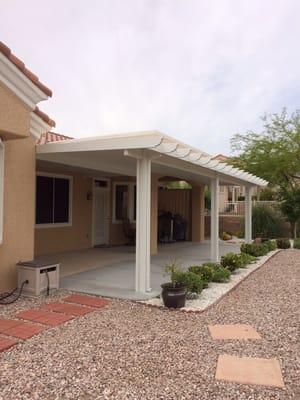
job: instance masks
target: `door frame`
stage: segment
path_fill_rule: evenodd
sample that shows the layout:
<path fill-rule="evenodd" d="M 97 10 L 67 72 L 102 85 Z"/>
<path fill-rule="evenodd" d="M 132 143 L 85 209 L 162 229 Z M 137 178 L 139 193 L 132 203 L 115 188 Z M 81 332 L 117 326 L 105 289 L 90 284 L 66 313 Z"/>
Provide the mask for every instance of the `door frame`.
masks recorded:
<path fill-rule="evenodd" d="M 111 203 L 110 201 L 111 197 L 111 181 L 109 178 L 95 177 L 92 180 L 92 202 L 93 200 L 92 209 L 92 247 L 95 247 L 95 226 L 94 222 L 95 216 L 95 192 L 96 188 L 95 187 L 95 181 L 100 180 L 106 181 L 107 183 L 107 187 L 101 189 L 107 191 L 108 195 L 108 206 L 109 222 L 107 225 L 107 244 L 109 244 L 110 234 L 110 223 L 111 217 L 110 219 Z"/>

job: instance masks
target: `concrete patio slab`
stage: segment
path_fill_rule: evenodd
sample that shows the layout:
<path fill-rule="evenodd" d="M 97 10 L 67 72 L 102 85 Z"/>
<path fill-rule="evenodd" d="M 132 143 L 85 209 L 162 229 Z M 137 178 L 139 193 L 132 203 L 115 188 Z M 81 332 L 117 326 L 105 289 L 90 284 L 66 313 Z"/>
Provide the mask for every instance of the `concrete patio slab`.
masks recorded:
<path fill-rule="evenodd" d="M 235 339 L 239 340 L 256 339 L 261 339 L 261 337 L 257 331 L 250 325 L 246 324 L 233 324 L 231 325 L 209 325 L 209 330 L 211 335 L 213 339 L 218 340 L 226 340 Z"/>
<path fill-rule="evenodd" d="M 216 374 L 216 379 L 245 384 L 271 386 L 282 388 L 284 384 L 279 363 L 277 359 L 254 358 L 248 357 L 239 357 L 227 355 L 220 355 L 218 359 Z"/>
<path fill-rule="evenodd" d="M 164 273 L 164 266 L 174 260 L 184 268 L 194 265 L 209 261 L 210 257 L 210 241 L 205 241 L 201 243 L 185 242 L 179 242 L 170 244 L 160 245 L 158 254 L 151 257 L 151 286 L 152 290 L 148 293 L 139 293 L 134 291 L 135 273 L 135 247 L 125 246 L 114 248 L 97 248 L 86 250 L 87 258 L 84 257 L 85 251 L 79 252 L 60 254 L 53 256 L 61 262 L 61 270 L 62 277 L 60 283 L 63 288 L 74 291 L 90 294 L 94 294 L 107 297 L 136 300 L 145 300 L 156 297 L 160 294 L 161 290 L 160 285 L 169 279 Z M 229 252 L 239 252 L 240 244 L 230 244 L 220 241 L 220 256 Z M 81 270 L 82 272 L 71 274 L 73 261 L 76 263 L 76 271 Z M 76 253 L 81 261 L 79 266 L 76 260 Z M 66 276 L 64 270 L 68 271 Z"/>

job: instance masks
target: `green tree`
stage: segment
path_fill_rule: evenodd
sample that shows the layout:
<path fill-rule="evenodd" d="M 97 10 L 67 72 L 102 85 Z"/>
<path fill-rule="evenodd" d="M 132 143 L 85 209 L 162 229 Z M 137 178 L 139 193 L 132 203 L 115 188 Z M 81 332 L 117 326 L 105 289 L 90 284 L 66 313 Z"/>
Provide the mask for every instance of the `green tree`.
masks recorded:
<path fill-rule="evenodd" d="M 263 117 L 264 129 L 260 134 L 249 130 L 245 135 L 239 134 L 235 135 L 231 141 L 231 148 L 237 155 L 231 158 L 231 163 L 236 166 L 265 179 L 269 182 L 271 187 L 275 188 L 278 193 L 282 211 L 290 223 L 293 235 L 295 234 L 300 217 L 300 206 L 296 207 L 299 201 L 300 179 L 300 110 L 290 115 L 289 116 L 285 108 L 280 114 L 267 115 Z"/>

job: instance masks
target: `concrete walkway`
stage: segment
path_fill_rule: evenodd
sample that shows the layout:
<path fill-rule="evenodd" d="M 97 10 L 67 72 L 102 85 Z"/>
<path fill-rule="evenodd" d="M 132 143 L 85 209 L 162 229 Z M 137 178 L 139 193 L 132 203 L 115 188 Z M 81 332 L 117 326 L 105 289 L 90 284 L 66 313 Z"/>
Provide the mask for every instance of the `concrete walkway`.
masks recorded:
<path fill-rule="evenodd" d="M 152 289 L 151 293 L 147 294 L 138 293 L 134 291 L 135 267 L 135 248 L 127 246 L 112 248 L 97 248 L 91 249 L 81 252 L 68 253 L 57 255 L 57 259 L 61 262 L 61 269 L 62 273 L 61 286 L 69 290 L 109 297 L 137 300 L 141 300 L 156 297 L 160 292 L 160 284 L 170 279 L 164 273 L 164 265 L 174 260 L 187 269 L 190 265 L 197 265 L 209 260 L 210 252 L 210 243 L 207 241 L 202 243 L 183 242 L 163 245 L 159 247 L 159 251 L 157 255 L 151 257 L 151 283 Z M 230 252 L 239 252 L 240 245 L 220 242 L 220 255 Z M 73 264 L 76 270 L 81 272 L 71 274 Z"/>

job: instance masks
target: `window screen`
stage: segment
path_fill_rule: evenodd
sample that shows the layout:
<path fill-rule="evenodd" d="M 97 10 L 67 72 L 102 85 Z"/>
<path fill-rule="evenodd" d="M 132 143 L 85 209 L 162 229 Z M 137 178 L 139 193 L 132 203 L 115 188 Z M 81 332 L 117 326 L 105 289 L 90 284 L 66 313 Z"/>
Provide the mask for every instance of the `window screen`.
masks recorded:
<path fill-rule="evenodd" d="M 119 184 L 115 186 L 115 192 L 116 190 L 115 197 L 115 214 L 116 220 L 121 220 L 128 217 L 128 185 L 123 185 Z"/>
<path fill-rule="evenodd" d="M 36 224 L 69 223 L 69 209 L 70 183 L 69 179 L 60 178 L 44 176 L 37 176 L 36 181 Z"/>

